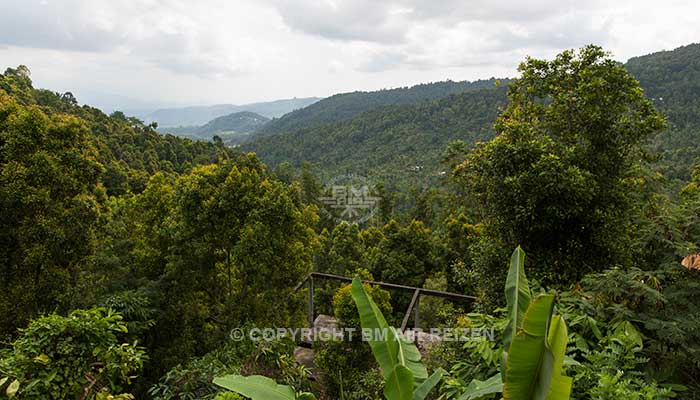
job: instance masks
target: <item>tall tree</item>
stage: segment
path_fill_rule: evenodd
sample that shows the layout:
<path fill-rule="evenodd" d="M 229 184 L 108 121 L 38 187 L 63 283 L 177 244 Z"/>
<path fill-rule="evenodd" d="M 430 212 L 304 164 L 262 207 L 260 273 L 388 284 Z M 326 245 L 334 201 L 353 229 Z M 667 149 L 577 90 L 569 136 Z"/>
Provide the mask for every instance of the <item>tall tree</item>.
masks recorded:
<path fill-rule="evenodd" d="M 99 212 L 99 206 L 94 195 L 102 167 L 96 160 L 96 152 L 88 137 L 88 130 L 82 121 L 75 117 L 63 115 L 46 116 L 37 106 L 22 106 L 0 90 L 0 218 L 2 225 L 0 232 L 0 306 L 0 334 L 13 334 L 18 326 L 24 326 L 28 319 L 42 312 L 70 307 L 77 296 L 81 272 L 93 252 L 95 225 Z"/>
<path fill-rule="evenodd" d="M 494 140 L 477 146 L 454 171 L 476 201 L 486 224 L 484 241 L 505 251 L 521 244 L 537 270 L 536 276 L 546 283 L 567 282 L 578 279 L 586 273 L 629 262 L 628 228 L 631 215 L 630 181 L 641 158 L 641 146 L 645 140 L 665 128 L 664 119 L 645 96 L 637 81 L 618 63 L 599 47 L 591 45 L 577 51 L 565 51 L 551 61 L 529 58 L 519 66 L 521 77 L 512 83 L 508 93 L 509 102 L 493 126 L 497 136 Z M 494 262 L 482 259 L 480 268 L 487 274 L 495 275 L 495 282 L 499 282 L 504 270 L 502 251 L 483 251 L 495 255 Z"/>

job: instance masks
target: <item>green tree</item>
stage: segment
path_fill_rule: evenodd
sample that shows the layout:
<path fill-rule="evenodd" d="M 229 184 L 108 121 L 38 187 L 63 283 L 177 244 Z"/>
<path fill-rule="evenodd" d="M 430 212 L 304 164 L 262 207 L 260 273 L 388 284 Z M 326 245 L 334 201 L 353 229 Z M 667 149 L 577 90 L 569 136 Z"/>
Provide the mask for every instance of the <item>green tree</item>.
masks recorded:
<path fill-rule="evenodd" d="M 18 326 L 22 326 L 38 313 L 55 309 L 64 310 L 75 304 L 83 270 L 94 250 L 95 226 L 101 209 L 94 195 L 102 168 L 96 159 L 97 155 L 90 141 L 85 124 L 77 118 L 64 115 L 48 116 L 36 106 L 22 106 L 0 90 L 0 218 L 3 222 L 0 237 L 0 306 L 4 311 L 0 317 L 0 335 L 13 334 Z"/>
<path fill-rule="evenodd" d="M 664 119 L 645 96 L 638 83 L 624 68 L 599 47 L 591 45 L 577 51 L 565 51 L 550 61 L 529 58 L 519 66 L 521 77 L 512 83 L 508 93 L 509 102 L 494 125 L 497 136 L 494 140 L 477 146 L 455 170 L 456 175 L 466 187 L 480 209 L 486 230 L 483 240 L 496 251 L 482 251 L 494 257 L 484 257 L 479 261 L 483 274 L 501 276 L 505 273 L 500 261 L 507 250 L 521 243 L 538 268 L 533 275 L 545 283 L 567 283 L 578 279 L 588 272 L 630 262 L 628 229 L 632 214 L 631 180 L 634 176 L 644 141 L 665 127 Z"/>
<path fill-rule="evenodd" d="M 383 227 L 383 237 L 377 247 L 377 251 L 371 262 L 370 270 L 377 280 L 414 286 L 421 286 L 427 274 L 433 273 L 437 269 L 433 241 L 430 230 L 419 221 L 414 221 L 403 227 L 397 222 L 393 220 Z"/>
<path fill-rule="evenodd" d="M 168 261 L 158 280 L 158 302 L 163 310 L 155 328 L 158 351 L 155 356 L 161 357 L 165 365 L 172 365 L 188 355 L 201 355 L 225 338 L 230 328 L 256 322 L 292 326 L 303 318 L 302 298 L 291 290 L 311 269 L 311 256 L 317 240 L 313 228 L 317 218 L 312 208 L 304 206 L 296 186 L 287 186 L 273 179 L 254 155 L 246 155 L 235 161 L 195 168 L 191 173 L 180 177 L 174 185 L 173 201 L 174 207 L 173 218 L 163 214 L 156 218 L 171 220 L 173 233 L 168 247 L 160 247 Z M 180 350 L 176 355 L 172 351 L 173 346 Z"/>

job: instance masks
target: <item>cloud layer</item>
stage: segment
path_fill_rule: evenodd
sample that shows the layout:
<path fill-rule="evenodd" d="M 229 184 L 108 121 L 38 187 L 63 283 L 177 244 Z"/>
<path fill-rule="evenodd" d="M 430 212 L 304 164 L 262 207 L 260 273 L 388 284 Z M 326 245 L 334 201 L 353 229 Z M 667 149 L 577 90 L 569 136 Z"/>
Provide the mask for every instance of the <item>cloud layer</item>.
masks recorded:
<path fill-rule="evenodd" d="M 549 57 L 563 49 L 596 43 L 606 46 L 622 60 L 638 54 L 700 41 L 700 31 L 694 18 L 700 7 L 691 1 L 654 2 L 625 0 L 615 3 L 592 0 L 583 5 L 579 2 L 554 0 L 509 1 L 477 0 L 385 0 L 240 0 L 236 1 L 136 0 L 117 1 L 95 0 L 2 0 L 0 10 L 0 67 L 28 64 L 36 82 L 57 89 L 68 88 L 108 108 L 116 106 L 189 103 L 241 102 L 293 96 L 326 95 L 345 90 L 373 89 L 446 79 L 472 79 L 515 74 L 515 66 L 526 55 Z"/>

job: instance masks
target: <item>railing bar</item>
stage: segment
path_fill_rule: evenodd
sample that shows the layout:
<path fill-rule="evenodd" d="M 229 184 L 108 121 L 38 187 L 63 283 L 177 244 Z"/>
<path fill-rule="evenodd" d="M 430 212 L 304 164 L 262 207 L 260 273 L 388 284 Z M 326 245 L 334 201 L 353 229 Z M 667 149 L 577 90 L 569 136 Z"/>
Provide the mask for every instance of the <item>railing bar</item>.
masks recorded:
<path fill-rule="evenodd" d="M 405 331 L 412 311 L 415 304 L 417 300 L 420 295 L 421 289 L 416 289 L 407 310 L 401 325 L 401 332 Z"/>
<path fill-rule="evenodd" d="M 430 289 L 426 289 L 390 283 L 363 280 L 363 283 L 401 290 L 414 292 L 416 290 L 420 290 L 422 294 L 437 297 L 447 298 L 457 300 L 475 301 L 477 298 L 473 296 L 459 294 Z M 346 282 L 351 282 L 352 278 L 320 272 L 311 272 L 302 282 L 302 284 L 311 277 L 316 277 Z M 301 287 L 301 284 L 294 289 L 297 290 Z"/>

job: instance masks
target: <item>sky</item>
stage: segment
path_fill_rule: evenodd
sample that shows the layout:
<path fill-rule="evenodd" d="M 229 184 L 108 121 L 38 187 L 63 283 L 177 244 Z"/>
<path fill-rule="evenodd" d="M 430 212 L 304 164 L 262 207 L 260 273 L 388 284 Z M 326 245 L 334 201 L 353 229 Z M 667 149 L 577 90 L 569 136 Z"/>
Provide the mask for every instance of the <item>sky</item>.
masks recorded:
<path fill-rule="evenodd" d="M 35 86 L 61 92 L 70 91 L 81 101 L 107 110 L 143 110 L 169 106 L 200 105 L 228 103 L 237 104 L 296 97 L 323 97 L 342 92 L 398 87 L 450 79 L 455 81 L 517 76 L 517 64 L 527 56 L 550 58 L 564 49 L 580 47 L 590 43 L 600 44 L 622 62 L 632 57 L 700 41 L 700 2 L 668 0 L 571 1 L 565 0 L 500 1 L 496 0 L 63 0 L 0 0 L 0 65 L 2 69 L 23 64 L 30 68 Z"/>

